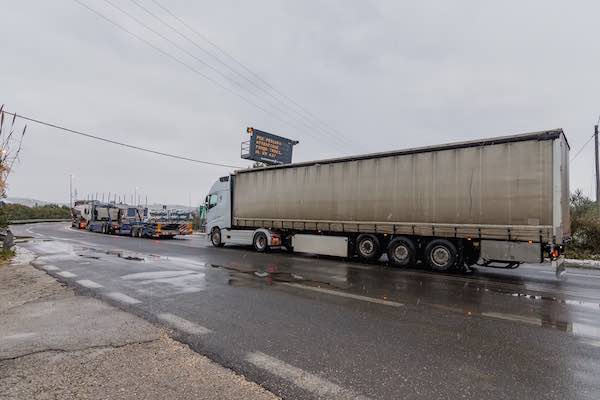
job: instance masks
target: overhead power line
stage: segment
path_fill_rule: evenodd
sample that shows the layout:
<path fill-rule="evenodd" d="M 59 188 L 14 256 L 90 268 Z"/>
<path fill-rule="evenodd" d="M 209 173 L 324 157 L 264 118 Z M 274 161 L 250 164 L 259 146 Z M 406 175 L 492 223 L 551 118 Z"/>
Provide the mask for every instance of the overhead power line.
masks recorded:
<path fill-rule="evenodd" d="M 570 160 L 570 162 L 573 162 L 578 156 L 585 148 L 591 141 L 594 137 L 594 134 L 592 134 L 592 135 L 584 144 Z"/>
<path fill-rule="evenodd" d="M 259 104 L 253 100 L 239 93 L 220 82 L 207 75 L 185 61 L 172 54 L 132 31 L 98 11 L 79 0 L 72 0 L 98 16 L 123 31 L 152 48 L 156 51 L 178 63 L 217 86 L 226 91 L 241 99 L 287 125 L 298 126 L 284 118 Z M 311 131 L 306 132 L 317 139 L 322 139 L 315 135 Z"/>
<path fill-rule="evenodd" d="M 231 168 L 243 168 L 243 167 L 220 163 L 201 160 L 159 151 L 122 142 L 114 140 L 72 129 L 52 123 L 26 116 L 5 111 L 2 112 L 17 118 L 18 118 L 42 125 L 60 130 L 64 132 L 81 136 L 96 140 L 101 141 L 128 148 L 145 152 L 172 158 L 197 163 L 207 165 L 217 166 Z"/>
<path fill-rule="evenodd" d="M 147 45 L 163 55 L 182 65 L 191 71 L 195 73 L 219 87 L 228 92 L 277 119 L 285 124 L 289 124 L 291 123 L 280 116 L 250 99 L 238 93 L 216 80 L 205 74 L 186 62 L 164 50 L 118 23 L 107 17 L 79 0 L 72 0 L 75 2 L 120 29 Z"/>
<path fill-rule="evenodd" d="M 201 51 L 206 55 L 217 62 L 237 77 L 250 84 L 255 90 L 251 91 L 245 86 L 226 74 L 220 69 L 208 64 L 203 60 L 188 52 L 188 51 L 148 26 L 132 15 L 124 10 L 119 8 L 108 0 L 105 1 L 143 26 L 147 29 L 158 35 L 184 52 L 199 61 L 224 78 L 233 82 L 244 91 L 250 91 L 253 95 L 264 94 L 269 98 L 268 104 L 274 107 L 298 121 L 307 127 L 328 136 L 344 146 L 353 144 L 344 137 L 332 133 L 320 126 L 319 121 L 306 115 L 283 101 L 269 90 L 246 75 L 205 48 L 195 40 L 146 7 L 137 0 L 129 0 L 134 4 L 157 21 Z M 264 98 L 263 101 L 268 102 Z M 273 100 L 275 104 L 271 103 Z"/>
<path fill-rule="evenodd" d="M 252 76 L 270 89 L 282 99 L 296 107 L 322 126 L 334 134 L 346 139 L 346 137 L 338 131 L 324 122 L 314 114 L 271 84 L 249 68 L 242 62 L 237 59 L 232 55 L 189 24 L 184 20 L 176 15 L 169 9 L 157 0 L 150 0 L 156 5 L 196 35 L 212 46 L 227 58 L 231 60 Z M 213 55 L 214 58 L 220 60 L 216 55 Z"/>
<path fill-rule="evenodd" d="M 247 91 L 246 87 L 245 87 L 237 81 L 228 76 L 221 71 L 197 56 L 166 36 L 161 33 L 110 0 L 103 0 L 108 4 L 138 24 L 170 44 L 182 52 L 213 71 L 227 81 L 232 82 L 235 86 L 243 91 Z M 296 121 L 301 124 L 310 129 L 320 129 L 312 125 L 299 118 L 285 109 L 278 106 L 261 98 L 261 100 L 281 113 L 287 115 L 295 121 L 293 125 L 298 128 L 303 129 L 305 128 L 296 125 Z M 156 16 L 132 0 L 136 4 L 161 22 L 160 18 Z M 340 142 L 338 138 L 332 137 L 340 144 L 345 144 Z M 254 94 L 253 92 L 249 92 L 250 96 Z"/>

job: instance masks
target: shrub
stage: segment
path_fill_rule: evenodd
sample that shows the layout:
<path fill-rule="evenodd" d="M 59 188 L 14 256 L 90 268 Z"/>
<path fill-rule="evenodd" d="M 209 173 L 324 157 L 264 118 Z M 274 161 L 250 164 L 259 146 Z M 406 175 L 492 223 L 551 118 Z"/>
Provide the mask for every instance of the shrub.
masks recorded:
<path fill-rule="evenodd" d="M 567 252 L 566 256 L 572 258 L 600 259 L 600 220 L 595 202 L 583 195 L 581 191 L 578 190 L 570 196 L 571 218 L 571 233 L 572 237 L 571 241 L 567 246 Z"/>
<path fill-rule="evenodd" d="M 0 224 L 4 221 L 35 219 L 68 219 L 72 216 L 69 207 L 56 205 L 46 205 L 38 207 L 29 207 L 18 204 L 4 204 L 0 209 Z"/>

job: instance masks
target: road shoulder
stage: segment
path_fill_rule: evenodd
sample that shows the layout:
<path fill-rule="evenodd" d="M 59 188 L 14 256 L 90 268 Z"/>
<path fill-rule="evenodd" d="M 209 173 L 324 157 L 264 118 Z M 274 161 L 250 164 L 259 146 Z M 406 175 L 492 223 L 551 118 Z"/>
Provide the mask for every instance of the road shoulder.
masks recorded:
<path fill-rule="evenodd" d="M 9 265 L 0 266 L 0 392 L 7 398 L 51 398 L 64 399 L 79 398 L 102 399 L 109 398 L 132 399 L 185 399 L 189 398 L 208 399 L 277 399 L 274 395 L 257 385 L 201 356 L 184 345 L 169 338 L 164 330 L 142 319 L 108 305 L 96 299 L 78 295 L 45 273 L 29 265 L 24 254 L 20 253 L 16 261 Z"/>

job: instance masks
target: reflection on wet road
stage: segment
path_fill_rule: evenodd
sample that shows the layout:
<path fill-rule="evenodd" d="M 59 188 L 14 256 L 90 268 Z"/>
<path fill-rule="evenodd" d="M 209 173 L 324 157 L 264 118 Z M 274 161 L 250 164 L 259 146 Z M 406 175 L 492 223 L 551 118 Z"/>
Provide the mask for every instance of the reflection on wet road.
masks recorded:
<path fill-rule="evenodd" d="M 574 271 L 566 281 L 557 281 L 552 273 L 530 266 L 508 271 L 479 269 L 469 274 L 438 274 L 418 269 L 397 270 L 378 264 L 365 264 L 283 253 L 259 254 L 240 248 L 214 249 L 197 237 L 184 240 L 160 241 L 115 237 L 68 230 L 58 223 L 29 227 L 36 239 L 23 245 L 41 256 L 40 260 L 58 267 L 60 271 L 49 272 L 64 280 L 71 274 L 99 285 L 115 299 L 125 299 L 144 315 L 168 314 L 186 318 L 215 333 L 196 339 L 187 336 L 182 339 L 199 351 L 241 372 L 279 394 L 291 398 L 315 398 L 278 375 L 249 364 L 248 351 L 275 357 L 368 398 L 396 398 L 399 391 L 413 398 L 450 397 L 489 398 L 600 398 L 600 362 L 600 272 L 586 270 Z"/>

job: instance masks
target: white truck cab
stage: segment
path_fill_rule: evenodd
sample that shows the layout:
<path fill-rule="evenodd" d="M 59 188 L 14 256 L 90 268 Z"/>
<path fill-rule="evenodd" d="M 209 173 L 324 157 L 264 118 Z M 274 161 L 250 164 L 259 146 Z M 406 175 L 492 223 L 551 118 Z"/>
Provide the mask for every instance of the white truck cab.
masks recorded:
<path fill-rule="evenodd" d="M 260 228 L 255 230 L 232 229 L 231 176 L 226 176 L 221 178 L 213 184 L 206 198 L 206 229 L 207 237 L 215 247 L 220 247 L 226 244 L 243 245 L 253 245 L 258 252 L 266 251 L 268 248 L 281 246 L 281 239 L 280 235 L 269 230 Z"/>
<path fill-rule="evenodd" d="M 231 228 L 231 203 L 230 176 L 221 177 L 221 179 L 213 184 L 206 198 L 206 232 L 210 234 L 216 228 L 220 230 L 223 230 Z"/>

